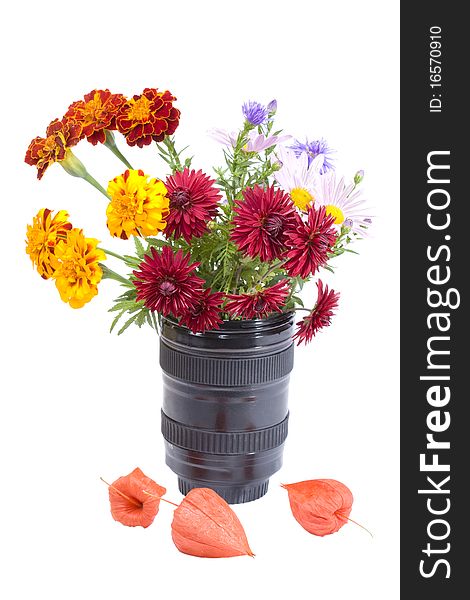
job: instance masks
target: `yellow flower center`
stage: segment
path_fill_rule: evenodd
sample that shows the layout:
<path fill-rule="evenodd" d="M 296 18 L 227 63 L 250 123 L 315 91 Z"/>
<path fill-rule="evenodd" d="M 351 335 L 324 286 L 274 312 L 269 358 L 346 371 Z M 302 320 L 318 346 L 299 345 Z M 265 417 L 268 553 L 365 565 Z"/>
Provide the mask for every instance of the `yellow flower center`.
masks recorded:
<path fill-rule="evenodd" d="M 90 123 L 100 121 L 104 111 L 101 99 L 99 93 L 95 93 L 93 99 L 87 102 L 83 108 L 82 113 L 86 123 Z"/>
<path fill-rule="evenodd" d="M 310 202 L 314 200 L 313 196 L 304 188 L 295 188 L 291 190 L 291 196 L 292 200 L 297 207 L 301 210 L 305 212 Z"/>
<path fill-rule="evenodd" d="M 343 212 L 339 207 L 332 205 L 326 205 L 325 207 L 326 211 L 326 215 L 333 216 L 335 219 L 334 223 L 338 225 L 342 224 L 345 220 L 345 217 Z"/>
<path fill-rule="evenodd" d="M 122 192 L 120 196 L 114 197 L 112 201 L 114 211 L 122 220 L 134 220 L 136 214 L 142 212 L 143 200 L 139 200 L 135 194 Z"/>
<path fill-rule="evenodd" d="M 64 136 L 62 132 L 57 132 L 48 136 L 45 141 L 42 149 L 39 153 L 40 157 L 38 161 L 38 166 L 42 166 L 45 162 L 46 163 L 50 161 L 52 156 L 54 160 L 57 160 L 60 153 L 62 149 L 66 147 L 66 141 Z"/>
<path fill-rule="evenodd" d="M 56 144 L 56 134 L 54 134 L 47 137 L 44 144 L 44 150 L 47 152 L 51 152 L 55 150 Z"/>
<path fill-rule="evenodd" d="M 35 229 L 30 229 L 28 236 L 28 244 L 29 252 L 39 252 L 45 245 L 51 246 L 55 245 L 52 243 L 46 243 L 47 235 L 43 230 Z"/>
<path fill-rule="evenodd" d="M 143 96 L 136 100 L 132 99 L 129 101 L 130 105 L 127 117 L 131 120 L 144 121 L 148 120 L 150 113 L 150 100 Z"/>
<path fill-rule="evenodd" d="M 80 279 L 85 273 L 85 266 L 86 264 L 84 259 L 80 257 L 67 257 L 62 263 L 60 270 L 62 276 L 72 282 Z"/>

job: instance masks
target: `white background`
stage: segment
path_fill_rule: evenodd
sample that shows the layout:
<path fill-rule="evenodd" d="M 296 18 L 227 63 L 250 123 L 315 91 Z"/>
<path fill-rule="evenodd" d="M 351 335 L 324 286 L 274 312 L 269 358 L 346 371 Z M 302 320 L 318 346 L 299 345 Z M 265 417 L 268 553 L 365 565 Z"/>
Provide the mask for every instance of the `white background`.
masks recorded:
<path fill-rule="evenodd" d="M 0 597 L 10 600 L 25 599 L 142 598 L 238 599 L 242 597 L 285 598 L 289 593 L 309 598 L 398 599 L 398 316 L 398 2 L 348 1 L 253 2 L 82 2 L 10 2 L 3 31 L 2 163 L 1 176 L 2 393 L 0 432 L 2 529 Z M 283 470 L 272 477 L 269 494 L 257 502 L 235 507 L 257 558 L 206 560 L 180 554 L 171 542 L 172 507 L 163 504 L 154 524 L 147 530 L 122 527 L 110 517 L 106 488 L 99 477 L 113 480 L 138 466 L 168 489 L 167 498 L 180 501 L 175 475 L 165 466 L 159 426 L 161 395 L 157 338 L 151 329 L 133 329 L 121 337 L 107 333 L 111 319 L 107 309 L 120 290 L 110 281 L 101 283 L 98 298 L 76 312 L 61 302 L 53 283 L 41 280 L 24 252 L 25 227 L 39 208 L 68 209 L 74 224 L 112 249 L 124 252 L 125 242 L 109 239 L 105 224 L 105 200 L 89 186 L 53 165 L 39 183 L 23 159 L 27 144 L 74 101 L 96 86 L 131 95 L 147 87 L 169 88 L 177 97 L 182 116 L 176 139 L 181 147 L 190 142 L 195 166 L 206 170 L 221 162 L 221 148 L 205 134 L 210 127 L 236 128 L 241 122 L 240 104 L 247 99 L 278 100 L 278 124 L 296 137 L 325 137 L 337 151 L 337 171 L 350 177 L 361 167 L 367 172 L 363 186 L 375 216 L 373 239 L 359 243 L 360 256 L 342 256 L 335 274 L 323 276 L 341 295 L 341 305 L 332 325 L 309 346 L 298 348 L 290 395 L 291 420 Z M 351 516 L 374 532 L 373 538 L 351 523 L 325 539 L 309 535 L 291 516 L 287 496 L 278 484 L 313 478 L 336 478 L 351 487 L 355 500 Z M 123 170 L 106 148 L 81 143 L 75 152 L 103 184 Z M 117 141 L 133 164 L 156 176 L 166 174 L 153 148 L 127 150 L 121 138 Z M 314 304 L 313 288 L 304 295 L 306 304 Z"/>

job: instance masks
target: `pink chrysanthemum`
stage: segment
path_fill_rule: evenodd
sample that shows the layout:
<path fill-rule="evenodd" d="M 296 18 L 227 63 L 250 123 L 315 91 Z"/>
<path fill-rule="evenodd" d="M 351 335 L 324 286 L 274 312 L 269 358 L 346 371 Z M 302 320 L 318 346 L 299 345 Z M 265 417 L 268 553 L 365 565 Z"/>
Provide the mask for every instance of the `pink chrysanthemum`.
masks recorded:
<path fill-rule="evenodd" d="M 219 190 L 214 187 L 215 181 L 201 171 L 196 171 L 186 168 L 181 172 L 176 172 L 167 178 L 166 185 L 170 202 L 170 210 L 165 231 L 167 237 L 173 234 L 175 238 L 183 237 L 188 242 L 194 237 L 201 237 L 207 230 L 207 223 L 217 215 L 217 205 L 221 197 Z"/>
<path fill-rule="evenodd" d="M 212 329 L 218 329 L 223 321 L 220 314 L 222 305 L 224 298 L 224 294 L 220 292 L 212 293 L 211 289 L 205 289 L 198 297 L 193 308 L 180 319 L 180 324 L 184 325 L 189 328 L 192 332 L 203 332 Z"/>
<path fill-rule="evenodd" d="M 240 250 L 252 257 L 259 257 L 264 261 L 270 261 L 281 256 L 285 250 L 285 245 L 287 232 L 295 227 L 297 220 L 294 206 L 288 194 L 280 190 L 275 190 L 272 186 L 265 188 L 256 185 L 253 189 L 248 188 L 243 191 L 243 199 L 236 202 L 235 207 L 236 215 L 233 220 L 235 227 L 231 235 Z"/>
<path fill-rule="evenodd" d="M 189 264 L 190 256 L 184 255 L 181 249 L 175 254 L 170 247 L 165 246 L 160 254 L 153 246 L 151 250 L 151 255 L 146 255 L 140 266 L 139 270 L 133 272 L 136 278 L 134 284 L 137 289 L 137 300 L 143 300 L 146 307 L 165 316 L 172 315 L 176 317 L 182 317 L 194 308 L 201 293 L 204 280 L 193 273 L 200 263 Z"/>
<path fill-rule="evenodd" d="M 287 232 L 287 245 L 289 249 L 287 253 L 287 261 L 284 266 L 291 277 L 299 276 L 304 279 L 313 274 L 323 265 L 327 262 L 329 253 L 334 245 L 337 235 L 334 225 L 334 217 L 326 214 L 325 207 L 321 207 L 317 210 L 311 205 L 308 209 L 307 222 L 302 221 L 299 217 L 296 229 Z"/>
<path fill-rule="evenodd" d="M 233 317 L 240 317 L 244 319 L 248 319 L 263 318 L 274 312 L 282 312 L 282 307 L 291 291 L 287 280 L 283 280 L 272 286 L 251 294 L 246 293 L 238 295 L 234 294 L 227 294 L 226 297 L 230 300 L 226 305 L 224 310 Z"/>
<path fill-rule="evenodd" d="M 318 280 L 317 285 L 318 292 L 317 303 L 308 316 L 304 317 L 303 320 L 297 323 L 297 331 L 293 337 L 298 339 L 298 344 L 310 342 L 319 330 L 330 325 L 332 316 L 334 315 L 334 310 L 338 305 L 339 294 L 333 290 L 329 290 L 327 284 L 324 289 L 322 280 Z"/>

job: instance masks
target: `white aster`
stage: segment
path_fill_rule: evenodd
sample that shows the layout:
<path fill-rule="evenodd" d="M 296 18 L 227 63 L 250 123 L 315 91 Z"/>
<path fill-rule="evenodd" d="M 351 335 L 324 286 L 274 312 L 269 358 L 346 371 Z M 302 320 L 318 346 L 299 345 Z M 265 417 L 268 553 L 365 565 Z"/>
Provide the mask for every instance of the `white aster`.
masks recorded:
<path fill-rule="evenodd" d="M 335 217 L 335 224 L 349 226 L 351 231 L 362 237 L 366 237 L 372 222 L 371 216 L 369 210 L 365 205 L 366 201 L 362 196 L 362 191 L 353 184 L 345 185 L 344 181 L 344 177 L 337 181 L 335 172 L 331 170 L 324 174 L 316 176 L 313 192 L 317 206 L 325 206 L 327 213 Z"/>
<path fill-rule="evenodd" d="M 276 153 L 281 165 L 280 170 L 275 172 L 274 177 L 283 190 L 290 194 L 295 205 L 303 211 L 307 210 L 309 205 L 315 200 L 315 183 L 323 164 L 324 158 L 322 154 L 313 159 L 309 167 L 307 153 L 302 153 L 298 158 L 294 151 L 280 146 Z"/>
<path fill-rule="evenodd" d="M 275 135 L 266 137 L 262 134 L 258 134 L 256 130 L 251 130 L 248 135 L 248 140 L 247 144 L 242 149 L 247 152 L 254 152 L 258 153 L 275 145 L 280 144 L 290 139 L 293 136 L 287 135 L 279 136 Z"/>
<path fill-rule="evenodd" d="M 229 132 L 225 130 L 217 128 L 213 128 L 206 133 L 216 141 L 223 145 L 230 146 L 235 146 L 237 141 L 238 134 L 235 132 Z"/>

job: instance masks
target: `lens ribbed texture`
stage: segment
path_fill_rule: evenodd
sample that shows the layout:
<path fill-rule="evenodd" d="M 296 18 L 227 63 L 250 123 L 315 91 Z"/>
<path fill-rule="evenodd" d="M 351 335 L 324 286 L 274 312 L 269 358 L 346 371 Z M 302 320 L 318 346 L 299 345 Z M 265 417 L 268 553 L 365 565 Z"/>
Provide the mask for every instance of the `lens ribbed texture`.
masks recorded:
<path fill-rule="evenodd" d="M 162 434 L 168 442 L 178 447 L 213 454 L 228 454 L 233 455 L 260 452 L 280 446 L 286 439 L 288 432 L 288 414 L 283 421 L 271 427 L 252 431 L 232 432 L 216 432 L 188 427 L 171 419 L 162 411 Z"/>
<path fill-rule="evenodd" d="M 269 483 L 269 479 L 258 484 L 251 486 L 236 487 L 234 486 L 227 487 L 221 486 L 218 487 L 211 484 L 210 487 L 230 504 L 238 504 L 253 501 L 260 498 L 267 493 Z M 192 481 L 178 477 L 178 486 L 181 493 L 185 495 L 192 489 L 196 487 L 203 487 L 203 482 L 199 481 Z"/>
<path fill-rule="evenodd" d="M 216 358 L 191 355 L 177 351 L 169 347 L 161 341 L 160 352 L 160 366 L 169 375 L 193 383 L 199 383 L 207 385 L 232 386 L 240 386 L 258 384 L 272 381 L 288 375 L 293 368 L 294 348 L 293 344 L 285 350 L 276 354 L 254 358 Z"/>

